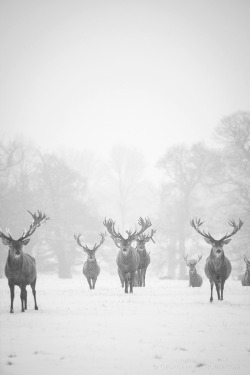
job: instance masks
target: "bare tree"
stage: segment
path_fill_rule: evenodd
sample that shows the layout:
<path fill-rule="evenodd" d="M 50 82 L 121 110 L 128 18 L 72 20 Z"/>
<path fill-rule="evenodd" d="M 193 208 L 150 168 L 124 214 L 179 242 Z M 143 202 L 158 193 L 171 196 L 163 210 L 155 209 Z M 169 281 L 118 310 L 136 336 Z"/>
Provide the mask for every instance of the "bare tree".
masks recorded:
<path fill-rule="evenodd" d="M 189 222 L 191 206 L 195 200 L 195 195 L 198 187 L 202 184 L 208 183 L 212 181 L 214 170 L 214 166 L 217 161 L 216 153 L 210 150 L 200 143 L 198 143 L 189 148 L 183 145 L 179 145 L 169 148 L 163 158 L 159 161 L 158 166 L 164 169 L 165 175 L 163 188 L 166 192 L 163 196 L 168 201 L 169 195 L 167 192 L 171 191 L 171 202 L 169 201 L 172 207 L 170 215 L 166 211 L 166 232 L 174 238 L 168 242 L 173 243 L 177 240 L 178 246 L 178 258 L 180 278 L 185 278 L 185 265 L 182 260 L 186 251 L 187 225 Z"/>
<path fill-rule="evenodd" d="M 51 228 L 49 241 L 57 256 L 58 260 L 58 275 L 62 278 L 71 278 L 71 267 L 74 261 L 74 256 L 72 240 L 72 234 L 79 225 L 89 227 L 91 223 L 86 205 L 81 200 L 81 196 L 84 196 L 85 186 L 85 181 L 77 172 L 73 170 L 60 158 L 53 154 L 43 154 L 39 153 L 40 161 L 37 167 L 38 174 L 37 189 L 41 196 L 43 196 L 44 207 L 51 217 Z"/>
<path fill-rule="evenodd" d="M 118 199 L 118 205 L 121 217 L 121 230 L 123 231 L 125 227 L 127 219 L 128 213 L 129 208 L 133 208 L 134 201 L 133 203 L 133 196 L 140 183 L 143 174 L 143 170 L 145 166 L 145 162 L 143 157 L 140 153 L 133 149 L 120 145 L 118 145 L 113 147 L 111 154 L 112 160 L 112 165 L 114 176 L 116 182 Z M 132 200 L 132 204 L 130 205 Z"/>

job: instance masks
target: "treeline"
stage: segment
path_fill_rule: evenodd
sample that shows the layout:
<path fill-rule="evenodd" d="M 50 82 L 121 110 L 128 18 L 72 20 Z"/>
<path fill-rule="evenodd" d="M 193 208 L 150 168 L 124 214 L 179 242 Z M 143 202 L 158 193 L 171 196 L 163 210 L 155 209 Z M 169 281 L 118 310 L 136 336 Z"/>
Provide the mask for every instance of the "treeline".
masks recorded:
<path fill-rule="evenodd" d="M 181 144 L 168 148 L 155 167 L 162 175 L 162 181 L 156 185 L 152 183 L 144 157 L 137 151 L 124 146 L 117 146 L 112 149 L 109 160 L 102 160 L 83 149 L 82 152 L 67 151 L 46 153 L 24 140 L 0 141 L 0 225 L 2 229 L 9 228 L 16 239 L 30 223 L 30 217 L 26 210 L 33 212 L 38 209 L 46 213 L 51 219 L 42 230 L 35 234 L 26 250 L 35 255 L 39 272 L 57 272 L 60 278 L 69 278 L 77 267 L 83 263 L 84 256 L 76 245 L 73 233 L 82 233 L 88 243 L 95 243 L 97 235 L 103 228 L 104 217 L 113 218 L 119 226 L 121 232 L 134 227 L 140 216 L 144 217 L 149 216 L 156 230 L 155 239 L 156 244 L 151 245 L 151 272 L 160 277 L 183 278 L 187 272 L 183 258 L 184 254 L 195 255 L 204 253 L 204 259 L 209 253 L 209 248 L 190 227 L 189 222 L 192 217 L 199 217 L 205 220 L 204 227 L 208 229 L 215 238 L 229 231 L 228 220 L 240 218 L 245 222 L 242 228 L 225 250 L 232 262 L 235 278 L 244 268 L 243 254 L 250 255 L 250 112 L 239 111 L 223 119 L 214 132 L 215 148 L 199 143 L 189 147 Z M 115 257 L 117 252 L 112 242 L 107 240 L 97 257 L 102 268 L 109 272 L 116 272 Z M 0 244 L 0 272 L 2 276 L 7 255 L 6 248 Z"/>

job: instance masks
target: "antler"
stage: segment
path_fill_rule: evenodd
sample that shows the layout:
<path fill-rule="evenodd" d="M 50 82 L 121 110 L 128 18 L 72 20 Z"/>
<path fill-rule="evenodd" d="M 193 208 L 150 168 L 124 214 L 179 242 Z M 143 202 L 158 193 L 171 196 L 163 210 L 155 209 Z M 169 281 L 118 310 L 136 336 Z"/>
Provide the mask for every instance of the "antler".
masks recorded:
<path fill-rule="evenodd" d="M 106 233 L 107 232 L 103 233 L 100 233 L 101 239 L 100 243 L 99 244 L 95 244 L 93 249 L 91 250 L 95 251 L 101 246 L 105 239 Z"/>
<path fill-rule="evenodd" d="M 239 217 L 239 221 L 238 225 L 236 224 L 234 220 L 230 220 L 228 223 L 229 225 L 233 227 L 233 229 L 231 233 L 227 234 L 219 240 L 221 241 L 226 239 L 232 236 L 238 232 L 241 228 L 243 224 L 242 220 Z"/>
<path fill-rule="evenodd" d="M 106 233 L 100 233 L 101 239 L 101 240 L 99 244 L 95 244 L 93 248 L 94 249 L 90 249 L 87 245 L 83 245 L 80 240 L 81 235 L 82 236 L 81 232 L 79 235 L 78 233 L 78 237 L 75 233 L 74 235 L 74 239 L 75 238 L 79 246 L 82 247 L 85 252 L 91 251 L 95 251 L 101 246 L 105 239 Z"/>
<path fill-rule="evenodd" d="M 203 230 L 202 232 L 199 228 L 204 222 L 203 220 L 203 222 L 199 219 L 195 218 L 195 219 L 190 220 L 190 225 L 200 234 L 205 238 L 209 239 L 211 241 L 215 241 L 215 240 L 208 231 L 208 233 L 207 233 Z"/>
<path fill-rule="evenodd" d="M 244 256 L 244 260 L 248 265 L 250 262 L 247 258 L 245 254 Z"/>
<path fill-rule="evenodd" d="M 13 239 L 10 233 L 9 229 L 6 228 L 6 233 L 7 231 L 8 236 L 4 234 L 4 233 L 0 227 L 0 238 L 2 238 L 2 240 L 8 240 L 6 241 L 12 240 L 13 240 Z"/>
<path fill-rule="evenodd" d="M 189 257 L 186 255 L 187 256 L 183 256 L 183 257 L 186 262 L 187 266 L 194 265 L 195 265 L 201 260 L 202 256 L 203 255 L 198 255 L 198 259 L 197 260 L 191 259 L 189 262 L 187 258 Z"/>
<path fill-rule="evenodd" d="M 142 227 L 140 231 L 138 233 L 137 231 L 136 237 L 140 236 L 145 230 L 149 228 L 152 224 L 149 218 L 145 218 L 145 220 L 141 219 L 143 218 L 141 216 L 138 221 L 138 224 Z"/>
<path fill-rule="evenodd" d="M 197 259 L 196 264 L 202 259 L 202 255 L 198 255 L 198 261 Z"/>
<path fill-rule="evenodd" d="M 186 255 L 185 257 L 183 254 L 183 257 L 185 261 L 187 266 L 189 266 L 189 261 L 187 260 L 188 256 Z"/>
<path fill-rule="evenodd" d="M 113 240 L 118 240 L 120 242 L 124 239 L 120 233 L 119 232 L 118 230 L 118 234 L 115 229 L 115 222 L 111 219 L 110 218 L 107 222 L 106 217 L 103 223 L 107 230 L 110 234 Z"/>
<path fill-rule="evenodd" d="M 139 236 L 149 227 L 153 224 L 151 222 L 148 217 L 144 220 L 141 216 L 138 221 L 138 223 L 141 227 L 141 229 L 138 233 L 136 229 L 134 232 L 130 231 L 126 231 L 128 238 L 125 240 L 133 241 Z M 105 227 L 106 227 L 112 238 L 116 243 L 120 243 L 126 239 L 119 232 L 116 232 L 115 227 L 115 223 L 112 219 L 106 220 L 106 217 L 103 223 Z"/>
<path fill-rule="evenodd" d="M 43 224 L 48 220 L 49 220 L 49 216 L 48 218 L 45 213 L 43 215 L 42 213 L 39 209 L 36 215 L 36 213 L 33 214 L 29 211 L 28 211 L 31 215 L 33 219 L 32 223 L 31 223 L 29 228 L 27 232 L 25 228 L 23 231 L 23 233 L 19 240 L 23 240 L 29 237 L 34 233 L 37 228 Z"/>
<path fill-rule="evenodd" d="M 140 241 L 147 242 L 150 240 L 152 240 L 155 244 L 155 242 L 152 237 L 153 237 L 153 236 L 156 231 L 157 230 L 152 229 L 151 232 L 151 234 L 149 235 L 142 234 L 138 236 L 138 238 Z"/>

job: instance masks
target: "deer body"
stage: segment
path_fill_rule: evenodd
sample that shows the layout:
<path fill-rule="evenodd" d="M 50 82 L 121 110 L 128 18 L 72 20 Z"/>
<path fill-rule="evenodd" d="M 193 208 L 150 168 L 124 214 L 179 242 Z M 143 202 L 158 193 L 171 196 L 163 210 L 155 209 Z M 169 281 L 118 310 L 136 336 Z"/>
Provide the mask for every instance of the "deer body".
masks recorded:
<path fill-rule="evenodd" d="M 155 230 L 152 229 L 150 235 L 141 234 L 141 235 L 137 237 L 137 251 L 140 259 L 137 271 L 138 285 L 140 287 L 145 287 L 145 282 L 146 272 L 148 267 L 150 263 L 150 256 L 145 247 L 146 243 L 151 240 L 154 242 L 153 237 Z"/>
<path fill-rule="evenodd" d="M 30 284 L 34 298 L 35 310 L 39 310 L 38 309 L 36 298 L 36 292 L 35 288 L 37 275 L 36 268 L 36 263 L 34 258 L 28 254 L 23 252 L 23 246 L 26 246 L 30 240 L 28 237 L 32 235 L 38 226 L 39 226 L 49 219 L 38 210 L 38 215 L 32 213 L 33 221 L 28 231 L 24 230 L 23 234 L 18 240 L 14 240 L 11 236 L 9 232 L 7 237 L 0 229 L 0 238 L 2 238 L 2 242 L 9 247 L 9 251 L 5 267 L 5 274 L 8 280 L 8 284 L 10 289 L 11 301 L 10 312 L 13 313 L 14 312 L 13 307 L 15 291 L 15 286 L 19 286 L 21 290 L 21 311 L 24 312 L 27 308 L 27 295 L 26 286 Z"/>
<path fill-rule="evenodd" d="M 189 275 L 190 285 L 192 287 L 201 287 L 202 283 L 203 283 L 203 279 L 202 278 L 198 273 L 196 269 L 193 272 L 189 271 Z"/>
<path fill-rule="evenodd" d="M 228 258 L 224 255 L 224 253 L 218 258 L 215 257 L 213 250 L 211 250 L 210 256 L 207 258 L 205 266 L 205 273 L 208 278 L 210 282 L 211 288 L 211 293 L 210 300 L 212 303 L 213 299 L 213 286 L 215 285 L 217 293 L 218 299 L 219 300 L 223 300 L 223 294 L 225 281 L 227 280 L 231 273 L 232 268 L 231 263 Z"/>
<path fill-rule="evenodd" d="M 216 240 L 208 233 L 203 232 L 205 231 L 200 231 L 199 227 L 203 224 L 200 220 L 192 220 L 191 225 L 197 232 L 203 236 L 206 242 L 213 246 L 209 256 L 206 261 L 205 268 L 205 273 L 208 278 L 210 282 L 211 289 L 210 302 L 214 301 L 213 300 L 213 290 L 214 284 L 217 292 L 218 300 L 223 300 L 224 285 L 226 281 L 230 275 L 232 268 L 231 264 L 229 260 L 224 253 L 223 246 L 227 244 L 231 241 L 230 237 L 237 233 L 244 223 L 239 219 L 239 223 L 238 225 L 232 220 L 228 222 L 233 228 L 232 232 L 223 236 L 220 240 Z"/>
<path fill-rule="evenodd" d="M 139 260 L 138 271 L 138 286 L 143 287 L 145 287 L 145 282 L 146 272 L 148 267 L 150 263 L 150 256 L 146 249 L 142 251 L 138 251 L 140 262 Z"/>
<path fill-rule="evenodd" d="M 116 258 L 116 262 L 119 270 L 120 278 L 122 280 L 124 280 L 125 288 L 125 292 L 128 293 L 128 287 L 129 285 L 130 289 L 131 294 L 133 291 L 134 277 L 140 261 L 139 256 L 136 250 L 131 246 L 129 250 L 128 250 L 126 254 L 124 254 L 122 250 L 119 251 Z"/>
<path fill-rule="evenodd" d="M 184 256 L 184 258 L 188 267 L 189 267 L 189 286 L 192 287 L 201 287 L 203 280 L 201 276 L 198 273 L 196 269 L 196 264 L 201 260 L 202 256 L 199 256 L 197 261 L 193 259 L 188 260 L 187 257 Z"/>
<path fill-rule="evenodd" d="M 89 285 L 90 289 L 95 289 L 95 285 L 98 277 L 100 273 L 100 267 L 97 262 L 96 259 L 90 260 L 89 259 L 84 263 L 83 268 L 83 273 L 87 280 Z"/>
<path fill-rule="evenodd" d="M 77 235 L 79 236 L 74 235 L 75 238 L 79 246 L 83 248 L 84 252 L 87 253 L 88 258 L 87 259 L 83 266 L 83 273 L 87 280 L 90 289 L 95 289 L 95 285 L 98 277 L 100 273 L 100 268 L 98 264 L 96 259 L 95 254 L 97 250 L 102 244 L 103 243 L 106 235 L 101 233 L 100 236 L 101 236 L 101 240 L 99 244 L 95 244 L 93 248 L 91 250 L 87 245 L 83 245 L 80 240 L 81 234 Z"/>
<path fill-rule="evenodd" d="M 241 281 L 243 287 L 244 286 L 250 286 L 250 262 L 246 257 L 245 255 L 244 260 L 246 263 L 246 270 L 244 275 Z"/>
<path fill-rule="evenodd" d="M 135 230 L 132 234 L 131 230 L 126 232 L 128 236 L 126 239 L 120 233 L 115 231 L 115 222 L 110 218 L 107 222 L 105 218 L 104 225 L 110 234 L 116 245 L 120 249 L 116 258 L 116 262 L 118 267 L 118 271 L 119 277 L 121 281 L 122 286 L 125 285 L 125 293 L 128 293 L 128 287 L 131 293 L 133 293 L 133 290 L 135 274 L 138 268 L 140 260 L 139 255 L 136 249 L 131 246 L 132 242 L 137 240 L 138 236 L 140 236 L 148 227 L 152 225 L 149 219 L 143 220 L 141 217 L 138 222 L 142 229 L 138 232 Z"/>
<path fill-rule="evenodd" d="M 36 267 L 36 262 L 34 258 L 28 254 L 24 253 L 20 254 L 20 255 L 17 259 L 13 257 L 9 250 L 9 253 L 5 267 L 5 274 L 8 280 L 15 285 L 19 286 L 23 284 L 27 286 L 27 285 L 31 284 L 35 280 L 37 276 Z"/>

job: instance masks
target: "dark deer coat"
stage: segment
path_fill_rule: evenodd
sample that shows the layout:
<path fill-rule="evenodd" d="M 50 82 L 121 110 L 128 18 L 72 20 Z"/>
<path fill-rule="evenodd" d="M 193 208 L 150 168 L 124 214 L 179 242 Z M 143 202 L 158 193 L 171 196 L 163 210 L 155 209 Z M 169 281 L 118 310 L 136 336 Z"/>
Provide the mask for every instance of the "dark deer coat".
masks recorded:
<path fill-rule="evenodd" d="M 28 254 L 24 253 L 22 253 L 17 260 L 16 260 L 12 258 L 9 253 L 6 263 L 5 268 L 5 274 L 9 281 L 9 283 L 20 286 L 23 285 L 27 286 L 28 285 L 35 281 L 37 276 L 36 267 L 36 262 L 34 258 Z"/>
<path fill-rule="evenodd" d="M 83 266 L 83 273 L 87 279 L 91 279 L 96 278 L 98 277 L 100 273 L 100 269 L 99 265 L 98 265 L 96 260 L 92 260 L 90 263 L 90 261 L 86 261 Z"/>
<path fill-rule="evenodd" d="M 245 259 L 246 265 L 246 270 L 244 275 L 243 276 L 241 282 L 243 287 L 244 286 L 250 286 L 250 262 L 249 260 L 245 258 L 244 261 Z"/>
<path fill-rule="evenodd" d="M 231 273 L 232 267 L 230 261 L 223 253 L 219 259 L 216 259 L 214 255 L 212 250 L 211 249 L 210 255 L 206 260 L 205 269 L 205 273 L 208 278 L 210 282 L 213 282 L 217 284 L 219 282 L 223 282 L 224 283 L 226 279 L 227 280 Z"/>
<path fill-rule="evenodd" d="M 122 250 L 119 251 L 116 259 L 117 265 L 124 279 L 127 279 L 131 274 L 133 277 L 138 267 L 140 259 L 136 249 L 130 247 L 130 251 L 129 251 L 128 255 L 124 255 Z"/>

